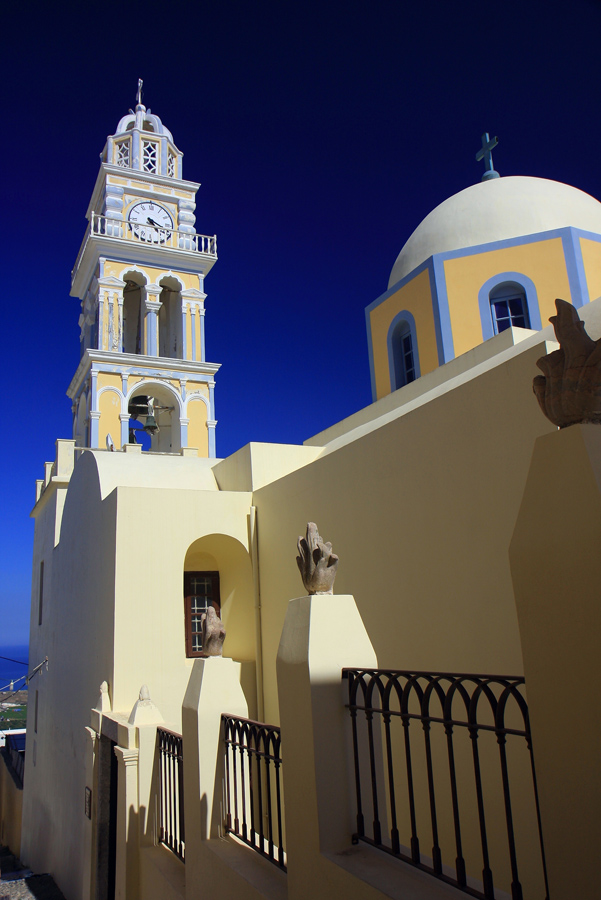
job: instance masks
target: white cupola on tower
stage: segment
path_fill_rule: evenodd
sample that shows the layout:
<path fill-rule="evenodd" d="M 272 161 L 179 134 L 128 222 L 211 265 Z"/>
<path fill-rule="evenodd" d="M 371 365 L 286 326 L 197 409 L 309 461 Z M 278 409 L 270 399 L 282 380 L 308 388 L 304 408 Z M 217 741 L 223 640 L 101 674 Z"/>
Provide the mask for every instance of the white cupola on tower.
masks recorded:
<path fill-rule="evenodd" d="M 164 126 L 160 118 L 142 104 L 142 80 L 138 79 L 137 106 L 119 121 L 115 134 L 109 136 L 101 157 L 102 161 L 111 165 L 174 178 L 182 179 L 182 153 L 175 146 L 171 132 Z"/>

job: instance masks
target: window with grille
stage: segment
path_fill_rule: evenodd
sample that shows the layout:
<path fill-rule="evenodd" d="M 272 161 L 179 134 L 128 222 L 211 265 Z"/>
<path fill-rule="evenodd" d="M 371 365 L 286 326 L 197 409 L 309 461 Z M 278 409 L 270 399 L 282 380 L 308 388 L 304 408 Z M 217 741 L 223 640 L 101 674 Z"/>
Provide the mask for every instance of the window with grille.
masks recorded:
<path fill-rule="evenodd" d="M 416 352 L 410 326 L 407 321 L 401 320 L 396 326 L 392 335 L 392 345 L 394 380 L 394 390 L 414 381 L 417 376 Z"/>
<path fill-rule="evenodd" d="M 167 173 L 169 177 L 175 177 L 176 173 L 176 158 L 174 154 L 169 150 L 168 157 L 168 169 Z"/>
<path fill-rule="evenodd" d="M 117 166 L 124 167 L 130 167 L 130 144 L 129 140 L 124 140 L 115 143 L 115 161 Z"/>
<path fill-rule="evenodd" d="M 214 607 L 218 615 L 220 614 L 219 572 L 184 572 L 184 589 L 186 644 L 186 656 L 191 657 L 202 656 L 202 616 L 210 606 Z"/>
<path fill-rule="evenodd" d="M 153 141 L 148 141 L 142 140 L 142 148 L 143 170 L 152 173 L 158 173 L 158 144 Z"/>
<path fill-rule="evenodd" d="M 491 311 L 494 334 L 498 334 L 510 327 L 530 328 L 530 324 L 525 293 L 520 285 L 512 283 L 500 284 L 490 292 Z"/>

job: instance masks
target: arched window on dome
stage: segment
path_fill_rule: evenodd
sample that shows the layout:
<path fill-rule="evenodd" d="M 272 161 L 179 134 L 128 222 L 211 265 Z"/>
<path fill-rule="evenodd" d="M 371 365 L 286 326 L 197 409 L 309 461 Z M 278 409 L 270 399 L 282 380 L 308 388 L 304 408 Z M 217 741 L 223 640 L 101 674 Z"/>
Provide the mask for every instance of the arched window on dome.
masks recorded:
<path fill-rule="evenodd" d="M 420 376 L 415 323 L 413 316 L 405 310 L 396 316 L 390 326 L 388 334 L 388 350 L 391 385 L 392 390 L 398 389 L 416 380 Z"/>
<path fill-rule="evenodd" d="M 491 290 L 489 296 L 493 330 L 493 334 L 498 334 L 510 327 L 531 328 L 525 289 L 521 285 L 515 282 L 505 282 L 498 285 Z"/>

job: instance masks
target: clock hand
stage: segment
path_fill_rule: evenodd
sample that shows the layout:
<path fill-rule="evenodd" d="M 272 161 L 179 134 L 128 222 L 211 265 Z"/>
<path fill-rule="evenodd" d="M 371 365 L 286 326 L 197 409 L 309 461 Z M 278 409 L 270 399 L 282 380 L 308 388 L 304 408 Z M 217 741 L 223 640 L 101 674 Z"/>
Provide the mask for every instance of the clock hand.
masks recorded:
<path fill-rule="evenodd" d="M 147 218 L 147 223 L 150 224 L 155 227 L 160 227 L 152 218 L 148 217 Z"/>

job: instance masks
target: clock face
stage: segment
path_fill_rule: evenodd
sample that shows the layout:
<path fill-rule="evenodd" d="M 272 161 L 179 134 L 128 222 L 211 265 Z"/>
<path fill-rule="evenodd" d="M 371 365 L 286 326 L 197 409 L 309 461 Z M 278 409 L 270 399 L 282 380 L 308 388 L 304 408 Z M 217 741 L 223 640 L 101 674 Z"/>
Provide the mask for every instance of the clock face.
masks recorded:
<path fill-rule="evenodd" d="M 152 243 L 164 243 L 168 237 L 168 231 L 173 229 L 173 221 L 167 209 L 150 200 L 134 204 L 129 211 L 128 220 L 133 233 L 140 240 Z"/>

